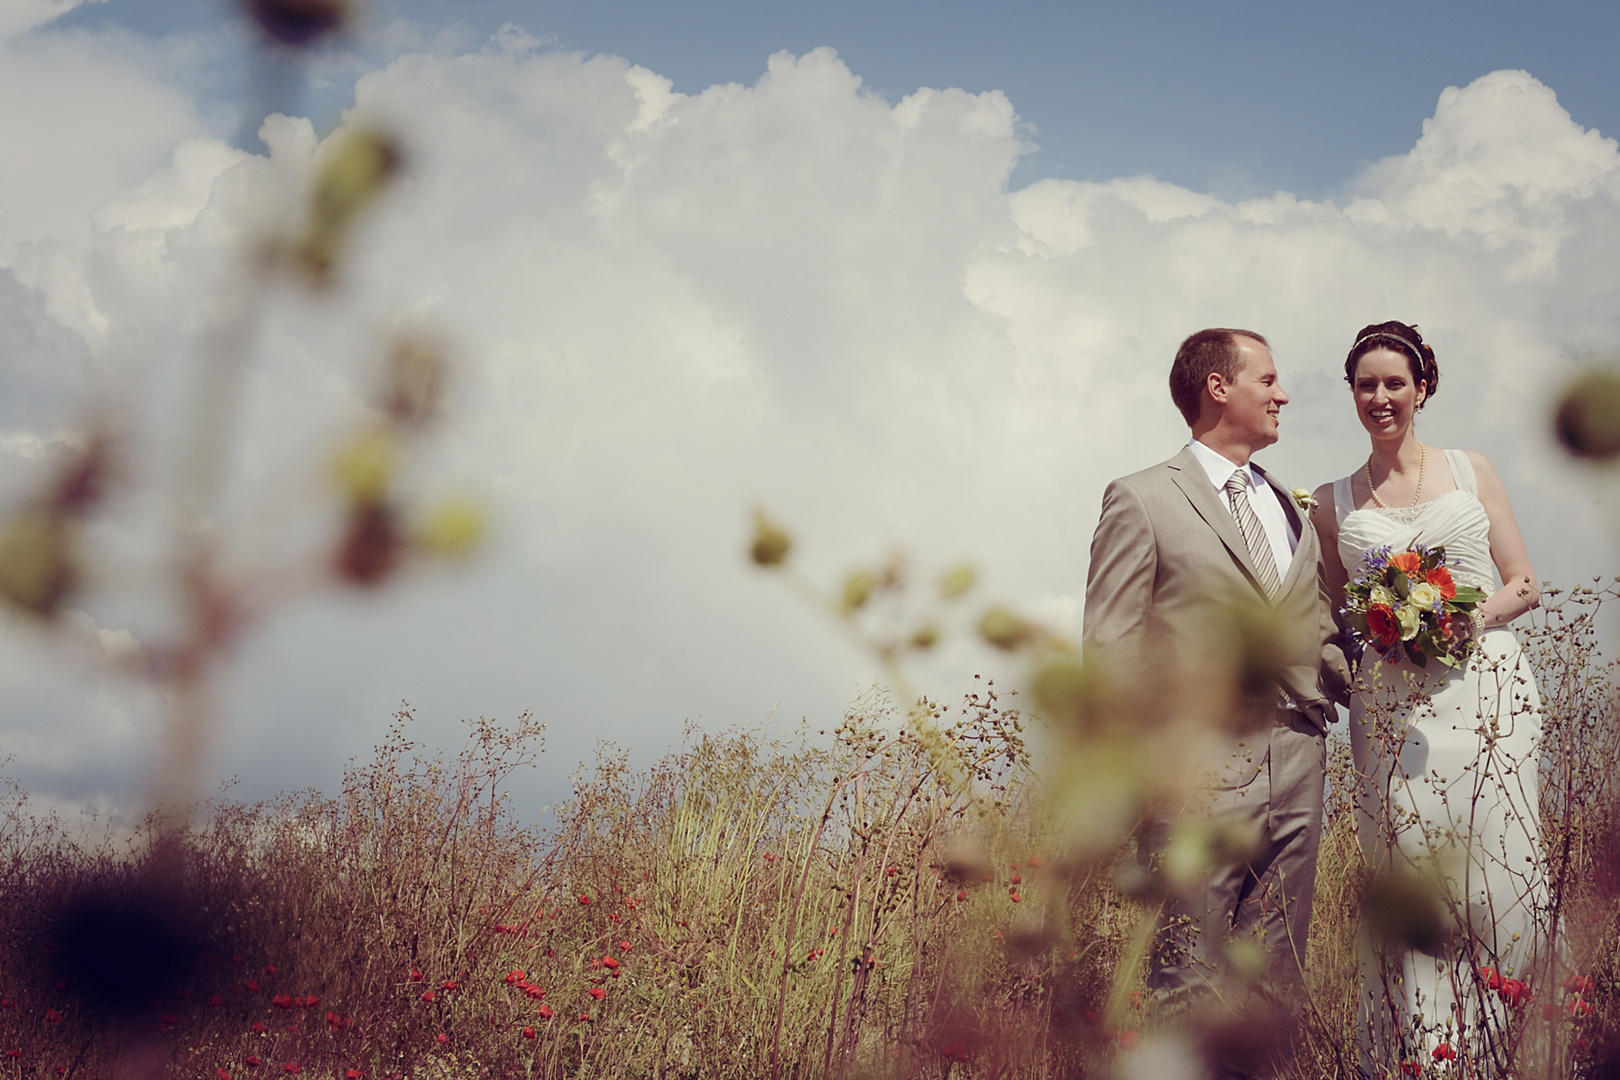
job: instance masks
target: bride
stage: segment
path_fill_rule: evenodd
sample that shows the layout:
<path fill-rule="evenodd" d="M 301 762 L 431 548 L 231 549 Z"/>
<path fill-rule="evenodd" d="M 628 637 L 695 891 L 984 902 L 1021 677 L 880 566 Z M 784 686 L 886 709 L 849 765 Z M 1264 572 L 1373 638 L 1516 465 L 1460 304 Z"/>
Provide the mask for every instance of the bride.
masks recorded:
<path fill-rule="evenodd" d="M 1418 438 L 1413 419 L 1438 388 L 1439 374 L 1433 351 L 1412 326 L 1389 321 L 1362 329 L 1347 356 L 1344 372 L 1372 448 L 1364 467 L 1317 490 L 1314 514 L 1332 594 L 1341 602 L 1350 572 L 1372 548 L 1443 547 L 1454 581 L 1486 592 L 1467 629 L 1478 645 L 1465 669 L 1384 662 L 1371 648 L 1362 657 L 1349 723 L 1357 780 L 1358 837 L 1375 881 L 1428 881 L 1452 930 L 1414 948 L 1388 944 L 1364 957 L 1358 1021 L 1363 1069 L 1371 1076 L 1413 1074 L 1418 1067 L 1472 1059 L 1471 1073 L 1494 1075 L 1510 1067 L 1530 996 L 1539 990 L 1536 924 L 1545 891 L 1539 848 L 1538 772 L 1539 694 L 1510 622 L 1539 604 L 1537 580 L 1502 483 L 1483 454 L 1427 446 Z"/>

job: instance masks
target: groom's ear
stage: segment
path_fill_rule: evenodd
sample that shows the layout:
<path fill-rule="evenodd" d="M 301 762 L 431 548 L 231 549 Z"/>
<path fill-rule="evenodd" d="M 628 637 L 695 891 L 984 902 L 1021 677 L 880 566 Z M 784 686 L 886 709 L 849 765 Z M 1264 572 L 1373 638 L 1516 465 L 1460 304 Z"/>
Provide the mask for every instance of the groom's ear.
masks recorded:
<path fill-rule="evenodd" d="M 1209 396 L 1216 402 L 1224 405 L 1227 401 L 1229 385 L 1226 379 L 1218 372 L 1212 371 L 1206 376 L 1205 389 Z"/>

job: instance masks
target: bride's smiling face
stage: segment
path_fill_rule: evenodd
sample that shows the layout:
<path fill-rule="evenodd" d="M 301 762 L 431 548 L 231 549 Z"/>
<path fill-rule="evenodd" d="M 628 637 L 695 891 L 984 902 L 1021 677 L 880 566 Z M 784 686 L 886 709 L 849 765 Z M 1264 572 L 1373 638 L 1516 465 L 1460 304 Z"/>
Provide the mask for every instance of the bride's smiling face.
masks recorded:
<path fill-rule="evenodd" d="M 1364 427 L 1375 437 L 1402 434 L 1409 427 L 1413 414 L 1424 402 L 1426 393 L 1413 377 L 1411 360 L 1402 353 L 1389 349 L 1374 349 L 1360 357 L 1356 365 L 1353 391 L 1359 417 Z"/>

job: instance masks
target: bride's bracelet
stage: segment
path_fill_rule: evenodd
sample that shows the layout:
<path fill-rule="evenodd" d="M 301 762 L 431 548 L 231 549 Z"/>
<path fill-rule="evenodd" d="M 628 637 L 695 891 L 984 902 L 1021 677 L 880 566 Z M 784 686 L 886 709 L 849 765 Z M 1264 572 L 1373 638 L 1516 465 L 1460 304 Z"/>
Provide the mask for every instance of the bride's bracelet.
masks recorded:
<path fill-rule="evenodd" d="M 1484 613 L 1478 610 L 1475 610 L 1469 613 L 1472 636 L 1477 638 L 1483 634 L 1487 627 L 1487 618 Z"/>

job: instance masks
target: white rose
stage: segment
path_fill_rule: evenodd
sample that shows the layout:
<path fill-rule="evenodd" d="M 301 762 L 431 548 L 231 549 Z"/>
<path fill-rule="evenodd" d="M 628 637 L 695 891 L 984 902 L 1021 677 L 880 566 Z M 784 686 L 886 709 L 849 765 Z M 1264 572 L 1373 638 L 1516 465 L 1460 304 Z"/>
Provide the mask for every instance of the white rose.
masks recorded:
<path fill-rule="evenodd" d="M 1408 598 L 1411 604 L 1423 610 L 1433 610 L 1441 599 L 1440 591 L 1433 585 L 1427 582 L 1421 582 L 1410 589 Z"/>
<path fill-rule="evenodd" d="M 1413 640 L 1420 629 L 1422 611 L 1413 604 L 1406 604 L 1396 610 L 1396 618 L 1401 630 L 1401 640 L 1406 641 Z"/>
<path fill-rule="evenodd" d="M 1376 585 L 1370 590 L 1369 599 L 1369 605 L 1383 605 L 1394 609 L 1397 604 L 1396 598 L 1390 589 L 1382 585 Z"/>

